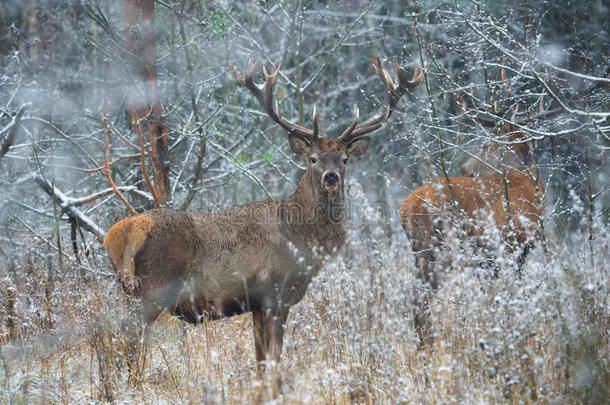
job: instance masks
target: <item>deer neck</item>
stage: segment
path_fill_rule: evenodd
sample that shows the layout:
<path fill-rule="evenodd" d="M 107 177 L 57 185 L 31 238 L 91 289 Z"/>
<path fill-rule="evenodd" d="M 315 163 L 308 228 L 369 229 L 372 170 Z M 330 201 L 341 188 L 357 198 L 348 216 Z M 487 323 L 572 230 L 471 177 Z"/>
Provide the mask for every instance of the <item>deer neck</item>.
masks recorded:
<path fill-rule="evenodd" d="M 281 202 L 280 220 L 292 237 L 322 246 L 330 253 L 341 247 L 345 240 L 344 222 L 345 214 L 345 204 L 343 183 L 336 192 L 328 192 L 322 189 L 313 179 L 312 170 L 308 168 L 294 192 L 286 199 Z"/>

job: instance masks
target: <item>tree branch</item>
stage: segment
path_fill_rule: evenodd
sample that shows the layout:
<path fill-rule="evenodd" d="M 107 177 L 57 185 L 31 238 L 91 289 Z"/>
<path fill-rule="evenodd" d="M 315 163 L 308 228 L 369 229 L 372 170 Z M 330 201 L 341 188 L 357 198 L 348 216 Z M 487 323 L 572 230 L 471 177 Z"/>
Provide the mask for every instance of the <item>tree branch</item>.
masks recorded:
<path fill-rule="evenodd" d="M 45 178 L 39 175 L 33 178 L 34 182 L 40 186 L 55 202 L 68 217 L 76 218 L 81 227 L 95 235 L 98 240 L 102 243 L 105 236 L 106 232 L 76 207 L 80 202 L 67 196 Z"/>
<path fill-rule="evenodd" d="M 13 143 L 22 117 L 25 110 L 25 105 L 22 105 L 11 121 L 2 131 L 3 132 L 8 131 L 8 134 L 5 138 L 0 147 L 0 158 L 6 154 Z"/>

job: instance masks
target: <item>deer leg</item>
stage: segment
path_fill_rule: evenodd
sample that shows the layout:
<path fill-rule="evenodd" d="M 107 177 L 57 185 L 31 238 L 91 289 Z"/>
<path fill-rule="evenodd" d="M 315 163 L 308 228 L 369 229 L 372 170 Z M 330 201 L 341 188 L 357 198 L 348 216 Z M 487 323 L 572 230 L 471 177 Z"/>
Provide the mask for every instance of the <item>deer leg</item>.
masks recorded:
<path fill-rule="evenodd" d="M 281 378 L 279 366 L 280 362 L 283 345 L 284 328 L 286 319 L 288 315 L 288 308 L 268 313 L 266 319 L 266 329 L 268 336 L 267 361 L 270 361 L 272 376 L 271 374 L 273 398 L 277 397 L 282 392 L 281 385 Z"/>
<path fill-rule="evenodd" d="M 418 292 L 415 299 L 414 324 L 419 340 L 418 349 L 422 349 L 427 345 L 431 345 L 433 338 L 431 328 L 431 324 L 429 303 L 438 287 L 438 280 L 435 271 L 435 261 L 432 244 L 428 243 L 427 245 L 423 244 L 417 246 L 420 250 L 415 252 L 416 264 L 418 268 L 418 276 L 422 282 L 422 291 Z"/>
<path fill-rule="evenodd" d="M 275 311 L 257 310 L 253 311 L 253 323 L 255 346 L 255 350 L 257 365 L 257 377 L 261 380 L 266 374 L 270 378 L 273 398 L 276 398 L 281 392 L 281 380 L 279 366 L 283 344 L 284 325 L 288 314 L 288 309 Z M 260 392 L 257 402 L 261 402 Z"/>
<path fill-rule="evenodd" d="M 265 371 L 265 365 L 266 355 L 268 348 L 268 338 L 265 327 L 265 312 L 262 310 L 256 310 L 252 312 L 253 320 L 253 329 L 254 333 L 255 349 L 257 368 L 257 377 L 262 378 Z"/>
<path fill-rule="evenodd" d="M 125 357 L 127 365 L 128 377 L 129 383 L 137 385 L 139 365 L 139 350 L 141 338 L 143 336 L 144 330 L 141 315 L 132 313 L 125 319 L 121 323 L 121 329 L 125 336 L 125 342 L 126 346 L 125 351 Z"/>
<path fill-rule="evenodd" d="M 477 241 L 473 245 L 475 249 L 477 256 L 481 256 L 481 261 L 479 262 L 481 266 L 485 266 L 486 271 L 491 271 L 491 276 L 495 279 L 499 278 L 500 267 L 499 267 L 495 251 L 494 245 L 487 240 L 483 239 L 483 237 L 479 237 Z"/>
<path fill-rule="evenodd" d="M 522 274 L 525 263 L 525 260 L 527 256 L 530 251 L 534 246 L 534 243 L 530 242 L 527 242 L 524 247 L 517 260 L 518 268 L 518 276 L 521 276 Z"/>
<path fill-rule="evenodd" d="M 155 320 L 162 311 L 162 307 L 150 302 L 139 302 L 134 298 L 130 298 L 135 308 L 129 316 L 121 322 L 121 327 L 127 336 L 126 360 L 129 374 L 128 379 L 130 383 L 137 385 L 141 382 L 145 365 L 148 330 L 148 326 Z"/>
<path fill-rule="evenodd" d="M 437 287 L 437 276 L 435 273 L 435 259 L 433 251 L 437 244 L 435 240 L 438 233 L 432 224 L 427 222 L 426 218 L 416 217 L 415 229 L 408 231 L 408 235 L 411 243 L 412 252 L 414 252 L 417 275 L 423 282 L 429 284 L 435 291 Z"/>
<path fill-rule="evenodd" d="M 429 290 L 431 285 L 424 284 L 424 291 L 421 291 L 415 301 L 414 319 L 414 324 L 419 340 L 418 347 L 421 351 L 426 346 L 433 344 L 433 336 L 431 327 L 430 302 L 432 298 L 433 292 Z"/>
<path fill-rule="evenodd" d="M 436 291 L 438 288 L 438 275 L 435 268 L 435 258 L 432 249 L 434 248 L 430 247 L 425 250 L 416 253 L 416 258 L 419 269 L 419 275 L 422 280 L 429 286 L 431 290 Z"/>

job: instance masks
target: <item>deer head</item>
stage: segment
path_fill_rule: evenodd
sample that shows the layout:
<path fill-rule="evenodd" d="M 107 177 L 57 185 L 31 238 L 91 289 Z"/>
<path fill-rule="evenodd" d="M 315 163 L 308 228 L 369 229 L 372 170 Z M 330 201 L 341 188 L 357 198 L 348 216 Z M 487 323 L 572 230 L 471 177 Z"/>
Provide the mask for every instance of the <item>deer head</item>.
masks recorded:
<path fill-rule="evenodd" d="M 254 83 L 253 76 L 258 65 L 258 61 L 250 61 L 248 69 L 243 76 L 235 70 L 232 64 L 229 64 L 238 83 L 249 90 L 257 99 L 265 113 L 287 131 L 290 146 L 293 151 L 307 162 L 308 168 L 305 176 L 310 176 L 309 180 L 315 189 L 315 193 L 330 195 L 343 195 L 344 180 L 346 165 L 351 159 L 361 156 L 367 149 L 370 139 L 366 134 L 380 128 L 388 119 L 397 103 L 406 90 L 417 86 L 423 80 L 423 72 L 416 66 L 412 79 L 408 80 L 406 70 L 400 65 L 395 63 L 396 79 L 384 68 L 381 61 L 378 57 L 373 67 L 374 71 L 380 78 L 386 90 L 384 101 L 377 113 L 364 122 L 359 122 L 359 112 L 358 107 L 354 105 L 354 119 L 350 126 L 339 136 L 333 139 L 320 136 L 319 126 L 317 118 L 316 108 L 314 106 L 312 120 L 313 128 L 309 129 L 287 120 L 281 116 L 277 100 L 273 101 L 273 87 L 279 72 L 279 64 L 275 62 L 270 73 L 263 67 L 265 82 L 262 87 Z"/>
<path fill-rule="evenodd" d="M 531 139 L 527 135 L 525 124 L 559 113 L 560 109 L 545 110 L 541 108 L 539 113 L 517 119 L 518 105 L 510 119 L 502 118 L 504 114 L 496 113 L 485 113 L 494 116 L 502 123 L 498 124 L 495 120 L 476 118 L 477 122 L 485 127 L 496 127 L 495 134 L 495 139 L 485 143 L 481 148 L 479 152 L 469 159 L 460 167 L 462 176 L 473 177 L 483 176 L 509 170 L 532 169 L 535 165 L 534 155 L 529 146 Z"/>
<path fill-rule="evenodd" d="M 486 142 L 475 156 L 467 160 L 460 168 L 462 176 L 475 177 L 489 175 L 502 170 L 516 170 L 533 166 L 535 163 L 533 154 L 529 147 L 527 138 L 525 133 L 514 125 L 510 123 L 504 123 L 497 131 L 495 141 Z"/>

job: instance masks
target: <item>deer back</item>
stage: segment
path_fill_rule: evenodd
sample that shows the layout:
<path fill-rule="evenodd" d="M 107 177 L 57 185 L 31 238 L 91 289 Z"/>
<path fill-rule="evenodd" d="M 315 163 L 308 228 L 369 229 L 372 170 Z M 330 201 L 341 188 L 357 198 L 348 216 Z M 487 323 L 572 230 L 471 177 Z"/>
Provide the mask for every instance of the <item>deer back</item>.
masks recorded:
<path fill-rule="evenodd" d="M 449 220 L 448 215 L 453 214 L 469 220 L 465 225 L 468 235 L 479 236 L 484 233 L 487 224 L 491 221 L 497 229 L 507 232 L 509 213 L 517 240 L 522 242 L 535 236 L 538 221 L 542 213 L 542 198 L 544 187 L 537 173 L 534 156 L 524 139 L 524 134 L 506 123 L 501 129 L 497 142 L 491 141 L 485 144 L 478 153 L 461 166 L 462 177 L 439 178 L 418 188 L 404 200 L 400 207 L 400 219 L 412 242 L 414 250 L 420 250 L 430 246 L 434 235 L 439 235 L 441 225 Z"/>

